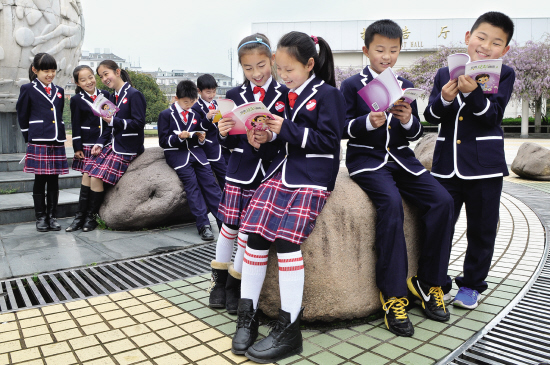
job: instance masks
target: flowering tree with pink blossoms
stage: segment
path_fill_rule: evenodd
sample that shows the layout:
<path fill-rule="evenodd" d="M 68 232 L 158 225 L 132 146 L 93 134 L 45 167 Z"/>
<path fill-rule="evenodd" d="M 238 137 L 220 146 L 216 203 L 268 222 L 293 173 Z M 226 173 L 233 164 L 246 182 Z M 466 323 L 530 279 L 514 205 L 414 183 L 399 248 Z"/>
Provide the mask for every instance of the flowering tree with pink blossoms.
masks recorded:
<path fill-rule="evenodd" d="M 335 73 L 336 87 L 339 89 L 342 82 L 343 81 L 348 78 L 360 72 L 363 69 L 359 68 L 350 66 L 348 67 L 342 67 L 336 66 L 335 69 Z"/>

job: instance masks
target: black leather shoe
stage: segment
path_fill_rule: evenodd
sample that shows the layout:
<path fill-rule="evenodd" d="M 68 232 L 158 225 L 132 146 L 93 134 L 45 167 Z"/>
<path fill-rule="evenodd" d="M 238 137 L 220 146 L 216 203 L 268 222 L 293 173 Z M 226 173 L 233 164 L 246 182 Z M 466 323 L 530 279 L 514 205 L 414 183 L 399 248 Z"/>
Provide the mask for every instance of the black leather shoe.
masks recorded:
<path fill-rule="evenodd" d="M 69 227 L 66 228 L 66 232 L 72 232 L 80 230 L 83 226 L 85 222 L 86 213 L 88 208 L 88 202 L 90 187 L 88 186 L 81 185 L 80 193 L 79 198 L 79 205 L 78 210 L 75 215 L 75 218 Z"/>
<path fill-rule="evenodd" d="M 450 314 L 445 305 L 444 300 L 444 294 L 441 287 L 430 287 L 419 280 L 417 276 L 407 279 L 407 285 L 412 294 L 421 300 L 424 311 L 428 318 L 438 321 L 444 322 L 450 320 Z"/>
<path fill-rule="evenodd" d="M 398 336 L 407 337 L 411 337 L 414 333 L 414 328 L 406 312 L 406 307 L 409 303 L 407 298 L 404 297 L 400 298 L 395 297 L 387 298 L 380 291 L 380 298 L 385 314 L 385 323 L 390 332 Z"/>
<path fill-rule="evenodd" d="M 239 300 L 237 318 L 237 329 L 232 341 L 232 345 L 231 352 L 238 355 L 244 355 L 257 338 L 259 324 L 257 316 L 257 312 L 253 307 L 253 300 L 244 298 Z"/>
<path fill-rule="evenodd" d="M 303 312 L 303 307 L 296 320 L 292 323 L 290 313 L 284 311 L 280 308 L 278 320 L 268 336 L 250 347 L 245 355 L 249 359 L 258 363 L 273 363 L 294 355 L 299 354 L 303 351 L 303 344 L 302 335 L 300 329 L 300 318 Z"/>
<path fill-rule="evenodd" d="M 53 192 L 48 192 L 46 197 L 47 205 L 47 212 L 49 228 L 50 231 L 60 231 L 61 227 L 57 221 L 57 209 L 58 203 L 59 191 L 55 191 Z"/>
<path fill-rule="evenodd" d="M 229 273 L 225 287 L 225 299 L 226 297 L 225 306 L 228 314 L 237 314 L 238 308 L 238 304 L 241 294 L 241 274 L 235 271 L 232 263 L 228 267 L 228 273 Z"/>
<path fill-rule="evenodd" d="M 209 298 L 209 308 L 225 308 L 226 299 L 225 288 L 228 276 L 228 263 L 218 262 L 213 259 L 211 263 L 212 271 L 212 284 L 209 290 L 210 295 Z"/>
<path fill-rule="evenodd" d="M 210 241 L 214 240 L 214 235 L 213 233 L 210 225 L 206 225 L 202 227 L 199 232 L 200 235 L 202 240 L 206 241 Z"/>
<path fill-rule="evenodd" d="M 37 231 L 42 232 L 47 232 L 49 229 L 49 223 L 46 211 L 45 194 L 33 194 L 33 198 L 35 211 L 36 223 L 36 227 Z"/>

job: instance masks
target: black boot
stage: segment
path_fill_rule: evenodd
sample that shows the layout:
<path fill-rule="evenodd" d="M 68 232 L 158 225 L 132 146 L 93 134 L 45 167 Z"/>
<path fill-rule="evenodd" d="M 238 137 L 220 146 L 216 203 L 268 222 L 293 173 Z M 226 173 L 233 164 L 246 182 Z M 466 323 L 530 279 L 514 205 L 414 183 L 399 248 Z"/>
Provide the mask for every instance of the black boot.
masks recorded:
<path fill-rule="evenodd" d="M 228 274 L 228 267 L 229 263 L 225 263 L 219 262 L 212 260 L 211 264 L 212 270 L 212 285 L 210 289 L 209 306 L 211 308 L 225 308 L 226 299 L 225 290 Z"/>
<path fill-rule="evenodd" d="M 303 307 L 295 322 L 291 324 L 291 314 L 279 309 L 279 317 L 275 325 L 267 337 L 250 347 L 244 356 L 257 363 L 273 363 L 288 357 L 299 354 L 303 351 L 303 346 L 302 335 L 300 329 L 300 318 L 303 312 Z"/>
<path fill-rule="evenodd" d="M 228 265 L 228 273 L 229 273 L 225 287 L 225 295 L 226 299 L 225 304 L 226 309 L 229 314 L 237 314 L 238 308 L 238 303 L 240 298 L 241 290 L 241 279 L 242 275 L 234 270 L 233 264 Z"/>
<path fill-rule="evenodd" d="M 47 206 L 47 213 L 49 224 L 49 231 L 57 231 L 61 230 L 61 227 L 57 221 L 57 209 L 58 203 L 59 191 L 55 191 L 53 192 L 48 192 L 46 196 Z"/>
<path fill-rule="evenodd" d="M 100 192 L 97 192 L 90 190 L 89 195 L 88 207 L 84 223 L 82 228 L 83 232 L 87 232 L 92 231 L 96 228 L 98 224 L 95 217 L 98 213 L 104 198 L 104 191 Z"/>
<path fill-rule="evenodd" d="M 244 355 L 257 338 L 259 324 L 257 316 L 257 312 L 253 307 L 253 300 L 244 298 L 239 300 L 238 305 L 237 329 L 232 341 L 232 345 L 231 352 L 238 355 Z"/>
<path fill-rule="evenodd" d="M 36 227 L 37 231 L 42 232 L 47 232 L 49 229 L 49 224 L 47 215 L 46 211 L 45 194 L 33 194 L 33 198 L 35 211 L 36 221 Z"/>
<path fill-rule="evenodd" d="M 73 232 L 81 229 L 84 224 L 86 214 L 88 207 L 88 200 L 89 196 L 90 188 L 89 186 L 81 185 L 78 210 L 76 213 L 75 218 L 69 227 L 66 228 L 66 232 Z"/>

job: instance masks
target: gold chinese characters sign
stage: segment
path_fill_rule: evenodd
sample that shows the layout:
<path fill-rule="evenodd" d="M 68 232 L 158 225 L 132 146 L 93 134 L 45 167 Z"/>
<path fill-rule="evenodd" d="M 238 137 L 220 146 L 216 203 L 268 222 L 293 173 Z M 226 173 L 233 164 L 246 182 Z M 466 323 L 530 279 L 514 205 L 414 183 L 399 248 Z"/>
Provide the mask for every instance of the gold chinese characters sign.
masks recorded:
<path fill-rule="evenodd" d="M 402 48 L 422 48 L 423 46 L 423 42 L 421 41 L 406 41 L 404 42 L 403 43 Z M 450 31 L 447 26 L 442 26 L 439 33 L 437 37 L 440 38 L 447 39 L 447 37 L 450 32 Z M 408 28 L 406 25 L 402 30 L 403 34 L 403 39 L 404 39 L 408 40 L 412 33 Z M 360 34 L 362 39 L 365 40 L 365 36 L 366 28 L 363 28 Z"/>

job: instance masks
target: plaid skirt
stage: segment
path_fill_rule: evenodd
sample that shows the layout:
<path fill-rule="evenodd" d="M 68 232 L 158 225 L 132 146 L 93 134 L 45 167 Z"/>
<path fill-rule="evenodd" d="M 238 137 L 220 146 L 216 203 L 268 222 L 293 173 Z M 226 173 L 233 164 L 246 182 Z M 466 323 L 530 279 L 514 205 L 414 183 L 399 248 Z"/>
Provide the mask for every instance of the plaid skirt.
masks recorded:
<path fill-rule="evenodd" d="M 256 191 L 249 205 L 240 228 L 241 232 L 258 234 L 269 241 L 274 242 L 277 238 L 297 244 L 302 244 L 312 232 L 317 218 L 330 195 L 330 192 L 312 188 L 302 188 L 294 189 L 285 187 L 281 178 L 282 172 L 278 172 L 274 177 L 261 184 Z"/>
<path fill-rule="evenodd" d="M 93 147 L 94 146 L 83 146 L 84 159 L 78 159 L 74 156 L 73 161 L 71 168 L 76 171 L 83 172 L 86 165 L 90 160 L 91 156 L 92 158 L 91 151 Z"/>
<path fill-rule="evenodd" d="M 238 226 L 245 214 L 251 198 L 254 195 L 255 189 L 245 189 L 230 184 L 226 182 L 222 195 L 221 201 L 218 210 L 218 217 L 226 224 Z"/>
<path fill-rule="evenodd" d="M 27 173 L 51 175 L 61 175 L 69 173 L 68 164 L 64 145 L 42 145 L 29 143 L 26 152 L 24 169 L 23 171 Z"/>
<path fill-rule="evenodd" d="M 96 156 L 92 156 L 86 165 L 83 172 L 87 172 L 89 176 L 101 179 L 104 182 L 113 185 L 115 185 L 126 171 L 130 162 L 135 159 L 138 155 L 124 155 L 114 152 L 111 145 L 110 145 L 103 148 L 100 154 Z"/>

